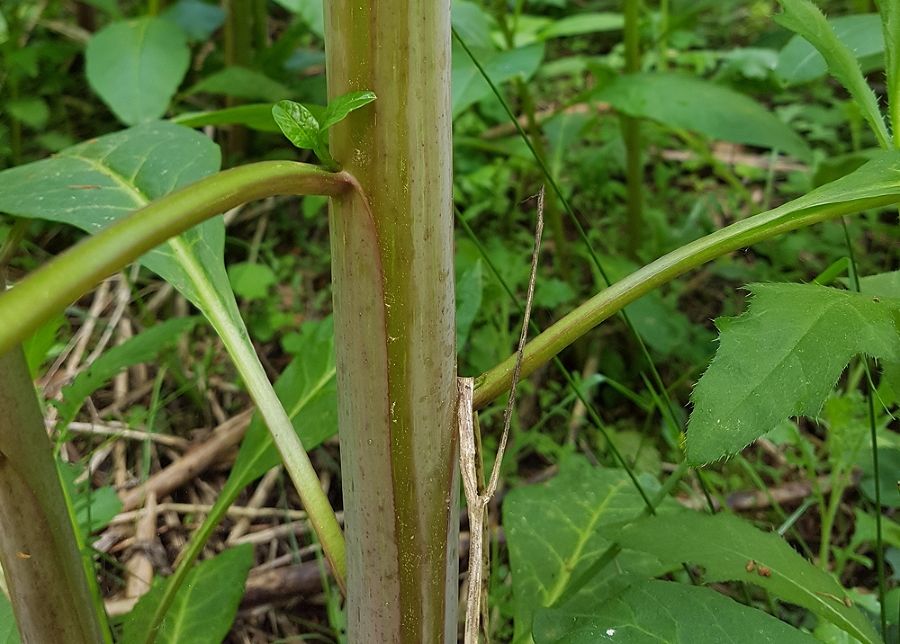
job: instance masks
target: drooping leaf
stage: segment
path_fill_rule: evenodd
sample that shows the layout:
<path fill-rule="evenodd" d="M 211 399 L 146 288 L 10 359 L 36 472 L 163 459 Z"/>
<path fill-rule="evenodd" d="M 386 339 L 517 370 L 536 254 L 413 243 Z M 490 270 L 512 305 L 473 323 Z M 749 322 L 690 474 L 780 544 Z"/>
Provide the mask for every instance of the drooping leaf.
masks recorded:
<path fill-rule="evenodd" d="M 145 17 L 135 20 L 112 23 L 94 35 L 88 43 L 86 51 L 86 72 L 89 83 L 120 121 L 127 125 L 134 125 L 158 119 L 164 115 L 175 92 L 183 79 L 189 64 L 189 51 L 184 34 L 174 23 L 159 17 Z"/>
<path fill-rule="evenodd" d="M 178 591 L 172 604 L 159 628 L 155 641 L 160 644 L 218 644 L 224 640 L 235 617 L 240 600 L 243 595 L 247 576 L 253 562 L 253 549 L 251 545 L 245 544 L 226 550 L 215 557 L 199 564 L 190 573 L 186 581 Z M 167 580 L 157 580 L 149 592 L 143 596 L 123 621 L 124 625 L 121 642 L 125 644 L 143 644 L 152 615 L 161 598 Z"/>
<path fill-rule="evenodd" d="M 757 284 L 749 287 L 753 297 L 748 312 L 739 317 L 716 320 L 720 334 L 720 345 L 710 366 L 693 391 L 693 410 L 687 431 L 687 456 L 692 463 L 706 463 L 737 452 L 789 416 L 816 416 L 852 356 L 864 354 L 891 360 L 900 360 L 900 300 L 890 300 L 814 285 L 778 284 Z"/>
<path fill-rule="evenodd" d="M 131 366 L 153 360 L 168 346 L 172 344 L 183 334 L 189 331 L 199 320 L 195 317 L 171 318 L 157 324 L 106 351 L 86 369 L 78 374 L 71 383 L 62 389 L 62 400 L 57 403 L 60 414 L 60 420 L 63 426 L 74 419 L 84 400 L 121 370 Z"/>
<path fill-rule="evenodd" d="M 675 644 L 812 644 L 816 639 L 759 610 L 752 609 L 710 589 L 663 581 L 644 581 L 629 588 L 620 595 L 600 603 L 592 610 L 583 612 L 561 609 L 542 609 L 535 615 L 534 638 L 538 644 L 593 644 L 600 641 L 610 641 L 625 644 L 657 644 L 664 642 Z"/>
<path fill-rule="evenodd" d="M 204 127 L 210 125 L 242 125 L 255 130 L 267 132 L 276 132 L 280 131 L 272 116 L 272 104 L 268 103 L 243 105 L 217 110 L 184 113 L 171 118 L 171 122 L 194 128 Z"/>
<path fill-rule="evenodd" d="M 561 463 L 559 474 L 547 483 L 519 488 L 510 492 L 503 504 L 503 521 L 509 546 L 514 595 L 515 642 L 528 641 L 533 615 L 538 608 L 551 606 L 563 597 L 569 585 L 591 567 L 612 542 L 598 531 L 601 525 L 620 524 L 637 516 L 644 507 L 640 497 L 624 471 L 593 468 L 581 457 L 573 457 Z M 616 566 L 608 566 L 578 591 L 578 595 L 568 601 L 577 606 L 608 594 L 621 583 Z M 655 557 L 627 551 L 620 554 L 616 562 L 631 574 L 651 576 L 663 573 L 672 568 Z M 655 481 L 649 477 L 640 477 L 646 489 L 654 489 Z"/>
<path fill-rule="evenodd" d="M 877 14 L 862 14 L 837 17 L 827 20 L 835 35 L 854 55 L 860 64 L 880 58 L 884 51 L 881 21 Z M 820 78 L 828 72 L 828 66 L 824 58 L 806 39 L 796 34 L 779 53 L 775 70 L 776 75 L 786 84 L 790 86 L 801 84 Z M 879 60 L 877 64 L 884 63 Z"/>
<path fill-rule="evenodd" d="M 847 46 L 839 39 L 818 7 L 809 0 L 779 0 L 784 12 L 774 16 L 777 23 L 798 34 L 810 42 L 826 61 L 829 71 L 847 90 L 860 108 L 882 147 L 887 148 L 890 139 L 874 93 L 864 78 L 856 58 Z"/>
<path fill-rule="evenodd" d="M 506 51 L 480 50 L 473 52 L 494 84 L 499 85 L 517 77 L 527 80 L 536 72 L 543 58 L 544 48 L 542 44 L 538 43 Z M 466 108 L 479 101 L 492 95 L 491 89 L 467 54 L 454 42 L 452 57 L 452 92 L 451 96 L 452 112 L 454 118 L 463 112 Z"/>
<path fill-rule="evenodd" d="M 620 76 L 594 93 L 594 98 L 608 103 L 617 110 L 631 116 L 650 119 L 672 128 L 690 130 L 714 139 L 781 150 L 802 159 L 810 159 L 810 149 L 791 128 L 752 99 L 723 86 L 696 77 L 673 73 L 643 73 Z"/>
<path fill-rule="evenodd" d="M 348 93 L 333 99 L 329 102 L 326 108 L 324 118 L 320 124 L 321 130 L 325 130 L 344 119 L 349 113 L 362 107 L 377 99 L 373 91 L 357 91 Z"/>
<path fill-rule="evenodd" d="M 849 601 L 843 588 L 827 573 L 804 559 L 776 534 L 761 531 L 734 515 L 721 514 L 712 516 L 688 511 L 681 511 L 673 514 L 640 519 L 618 533 L 620 541 L 625 547 L 645 552 L 663 559 L 682 561 L 703 566 L 703 582 L 740 581 L 758 585 L 782 600 L 805 608 L 867 644 L 880 642 L 878 635 L 858 608 L 846 605 Z"/>
<path fill-rule="evenodd" d="M 191 95 L 199 93 L 205 93 L 222 95 L 249 100 L 260 100 L 272 103 L 291 95 L 291 91 L 284 85 L 270 78 L 261 72 L 243 67 L 235 66 L 226 68 L 208 76 L 188 89 L 186 94 Z"/>

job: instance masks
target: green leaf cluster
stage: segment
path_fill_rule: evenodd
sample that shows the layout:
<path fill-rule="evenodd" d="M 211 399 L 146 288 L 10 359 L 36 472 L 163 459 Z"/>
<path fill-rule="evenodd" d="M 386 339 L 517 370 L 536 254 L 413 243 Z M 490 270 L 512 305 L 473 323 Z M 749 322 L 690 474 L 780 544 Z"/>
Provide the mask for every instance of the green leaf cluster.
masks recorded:
<path fill-rule="evenodd" d="M 308 106 L 289 100 L 281 100 L 272 107 L 272 116 L 285 137 L 298 148 L 312 150 L 328 169 L 336 170 L 339 166 L 329 153 L 326 137 L 326 133 L 329 128 L 346 118 L 350 113 L 374 101 L 376 97 L 372 91 L 358 91 L 345 94 L 333 100 L 323 109 L 316 106 Z"/>

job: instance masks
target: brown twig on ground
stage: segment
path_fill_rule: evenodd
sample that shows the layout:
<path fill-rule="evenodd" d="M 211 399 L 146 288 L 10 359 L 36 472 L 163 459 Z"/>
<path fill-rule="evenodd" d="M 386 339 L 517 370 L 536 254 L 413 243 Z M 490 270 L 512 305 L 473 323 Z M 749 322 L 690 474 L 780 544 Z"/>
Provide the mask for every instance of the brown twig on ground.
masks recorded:
<path fill-rule="evenodd" d="M 270 494 L 281 473 L 282 469 L 280 465 L 271 469 L 262 477 L 246 507 L 250 509 L 262 508 Z M 247 532 L 250 526 L 250 516 L 244 516 L 238 521 L 234 525 L 228 535 L 226 543 L 232 543 Z M 282 511 L 281 516 L 285 516 L 286 512 Z"/>
<path fill-rule="evenodd" d="M 811 494 L 813 487 L 810 481 L 805 480 L 787 482 L 780 486 L 768 488 L 768 490 L 748 490 L 735 492 L 728 495 L 726 499 L 726 504 L 729 509 L 736 511 L 744 511 L 764 509 L 771 507 L 773 502 L 779 505 L 790 505 L 800 502 Z M 697 498 L 693 499 L 678 498 L 679 503 L 686 507 L 697 510 L 705 508 L 706 504 L 705 500 Z M 831 481 L 829 476 L 818 477 L 818 486 L 823 494 L 828 493 L 831 488 Z M 860 476 L 857 471 L 853 477 L 851 487 L 858 483 Z M 714 499 L 714 504 L 718 510 L 719 502 Z"/>
<path fill-rule="evenodd" d="M 186 453 L 178 460 L 153 475 L 143 484 L 133 489 L 119 493 L 123 504 L 123 510 L 133 510 L 140 506 L 151 491 L 155 492 L 158 498 L 162 498 L 188 481 L 207 468 L 218 459 L 221 454 L 236 445 L 243 437 L 252 416 L 253 410 L 249 409 L 233 417 L 215 429 L 209 439 Z"/>
<path fill-rule="evenodd" d="M 149 554 L 156 538 L 157 506 L 155 493 L 151 491 L 148 495 L 143 514 L 137 519 L 134 550 L 126 565 L 126 579 L 125 596 L 131 598 L 141 597 L 150 589 L 152 583 L 154 568 L 152 559 Z"/>

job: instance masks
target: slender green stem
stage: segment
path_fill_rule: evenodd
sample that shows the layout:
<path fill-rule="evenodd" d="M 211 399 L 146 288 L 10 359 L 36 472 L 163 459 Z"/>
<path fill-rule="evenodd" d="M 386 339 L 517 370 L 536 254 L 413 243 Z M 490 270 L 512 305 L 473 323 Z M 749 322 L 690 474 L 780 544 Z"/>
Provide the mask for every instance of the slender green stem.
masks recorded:
<path fill-rule="evenodd" d="M 503 107 L 511 122 L 528 148 L 567 213 L 592 261 L 606 286 L 611 284 L 607 271 L 594 249 L 580 220 L 563 194 L 557 182 L 521 125 L 515 117 L 505 99 L 477 59 L 454 29 L 453 35 L 464 49 Z M 635 339 L 655 382 L 662 394 L 666 404 L 667 417 L 674 427 L 678 427 L 671 399 L 659 372 L 642 337 L 624 310 L 620 310 L 618 314 L 622 319 L 629 331 Z M 479 394 L 475 391 L 476 399 Z"/>
<path fill-rule="evenodd" d="M 843 215 L 857 213 L 863 210 L 890 205 L 900 201 L 900 197 L 894 193 L 830 204 L 818 204 L 813 200 L 807 208 L 797 210 L 789 208 L 792 204 L 743 220 L 684 246 L 658 259 L 594 296 L 544 331 L 526 346 L 522 369 L 523 378 L 530 374 L 587 332 L 645 294 L 673 280 L 682 274 L 705 263 L 730 252 L 790 231 Z M 473 404 L 478 410 L 508 389 L 516 356 L 512 356 L 477 378 Z"/>
<path fill-rule="evenodd" d="M 91 288 L 100 279 L 120 269 L 157 245 L 210 217 L 247 201 L 279 194 L 319 194 L 337 196 L 356 184 L 349 175 L 329 173 L 314 166 L 289 162 L 264 162 L 226 171 L 200 181 L 148 205 L 82 242 L 29 276 L 10 291 L 0 296 L 0 320 L 5 321 L 2 342 L 15 343 L 56 312 Z M 207 304 L 207 316 L 224 343 L 271 433 L 323 546 L 339 584 L 343 587 L 346 567 L 343 538 L 337 521 L 306 453 L 274 391 L 258 358 L 243 335 L 244 331 L 232 323 L 228 312 L 202 275 L 203 269 L 181 239 L 174 239 L 170 245 Z M 164 618 L 168 604 L 164 602 L 157 607 L 154 627 Z M 172 583 L 165 599 L 170 603 L 178 586 Z M 148 643 L 156 636 L 156 628 L 148 630 Z"/>
<path fill-rule="evenodd" d="M 584 407 L 591 421 L 600 433 L 604 440 L 609 452 L 626 473 L 651 514 L 655 513 L 654 507 L 633 469 L 618 449 L 609 431 L 591 402 L 576 380 L 558 357 L 553 356 L 553 362 L 565 379 L 568 386 Z M 518 308 L 522 312 L 524 308 L 467 222 L 457 210 L 457 219 L 473 242 L 487 265 L 511 300 Z M 532 318 L 529 325 L 533 332 L 540 333 L 540 329 Z"/>
<path fill-rule="evenodd" d="M 874 388 L 868 358 L 863 355 L 862 362 L 866 376 L 865 388 L 867 403 L 870 433 L 874 479 L 875 503 L 876 543 L 876 568 L 878 579 L 878 592 L 880 608 L 880 621 L 882 637 L 886 638 L 887 634 L 886 589 L 884 557 L 885 550 L 883 536 L 881 494 L 877 430 L 875 416 L 873 394 Z M 850 264 L 850 273 L 853 290 L 861 292 L 860 280 L 853 246 L 846 219 L 842 217 L 841 221 Z"/>
<path fill-rule="evenodd" d="M 30 274 L 13 288 L 0 296 L 0 353 L 4 353 L 25 339 L 37 328 L 104 279 L 170 238 L 213 216 L 249 201 L 276 195 L 315 195 L 335 196 L 351 189 L 352 181 L 348 174 L 326 172 L 315 166 L 285 161 L 268 161 L 227 170 L 197 182 L 146 206 L 83 241 Z"/>

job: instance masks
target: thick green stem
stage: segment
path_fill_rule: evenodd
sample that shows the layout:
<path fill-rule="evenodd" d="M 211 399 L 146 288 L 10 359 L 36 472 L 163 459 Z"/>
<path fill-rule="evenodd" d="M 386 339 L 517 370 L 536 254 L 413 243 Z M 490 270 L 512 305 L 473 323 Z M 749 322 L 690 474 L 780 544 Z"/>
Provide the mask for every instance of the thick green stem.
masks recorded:
<path fill-rule="evenodd" d="M 28 337 L 38 327 L 92 288 L 100 281 L 138 259 L 142 255 L 170 238 L 213 216 L 249 201 L 282 194 L 334 196 L 351 189 L 352 181 L 347 174 L 326 172 L 314 166 L 286 161 L 272 161 L 253 164 L 225 171 L 197 182 L 148 205 L 78 244 L 31 274 L 9 291 L 0 295 L 0 354 L 5 353 Z"/>
<path fill-rule="evenodd" d="M 332 252 L 342 470 L 348 567 L 347 619 L 350 642 L 456 642 L 458 501 L 453 265 L 452 170 L 450 94 L 450 5 L 448 1 L 382 0 L 376 3 L 334 0 L 326 4 L 327 74 L 331 98 L 350 91 L 373 90 L 379 99 L 331 129 L 331 149 L 335 159 L 358 179 L 369 201 L 354 194 L 331 201 Z"/>
<path fill-rule="evenodd" d="M 347 173 L 328 173 L 314 166 L 290 162 L 264 162 L 226 171 L 195 183 L 141 209 L 82 242 L 26 278 L 12 290 L 0 296 L 0 318 L 3 322 L 0 353 L 19 341 L 50 316 L 87 291 L 99 280 L 132 262 L 157 245 L 210 217 L 247 201 L 279 194 L 315 194 L 337 196 L 356 185 Z M 344 587 L 345 564 L 344 543 L 338 523 L 309 460 L 255 353 L 243 335 L 243 328 L 234 324 L 215 293 L 201 292 L 199 297 L 208 304 L 206 314 L 224 343 L 269 429 L 308 513 L 339 584 Z M 171 248 L 188 274 L 197 273 L 197 278 L 192 280 L 198 289 L 211 288 L 202 276 L 202 270 L 181 239 L 171 241 Z M 155 619 L 159 623 L 167 607 L 164 602 L 158 608 Z M 155 636 L 152 629 L 148 634 L 148 642 Z M 174 590 L 167 598 L 174 598 Z"/>
<path fill-rule="evenodd" d="M 688 271 L 725 254 L 786 232 L 844 215 L 857 213 L 867 209 L 887 206 L 900 202 L 900 195 L 891 192 L 885 195 L 853 199 L 837 203 L 817 204 L 813 199 L 805 209 L 791 208 L 792 204 L 744 220 L 686 245 L 658 259 L 594 296 L 548 328 L 526 346 L 522 367 L 522 377 L 532 373 L 588 331 L 642 296 Z M 510 385 L 515 359 L 514 355 L 476 379 L 474 402 L 475 409 L 480 409 L 507 390 Z M 808 199 L 815 197 L 813 192 Z"/>
<path fill-rule="evenodd" d="M 92 644 L 111 641 L 90 558 L 83 559 L 79 551 L 80 541 L 74 531 L 70 512 L 58 474 L 40 408 L 21 348 L 15 347 L 0 354 L 0 527 L 0 559 L 7 582 L 18 628 L 24 642 L 63 642 L 75 644 Z"/>

